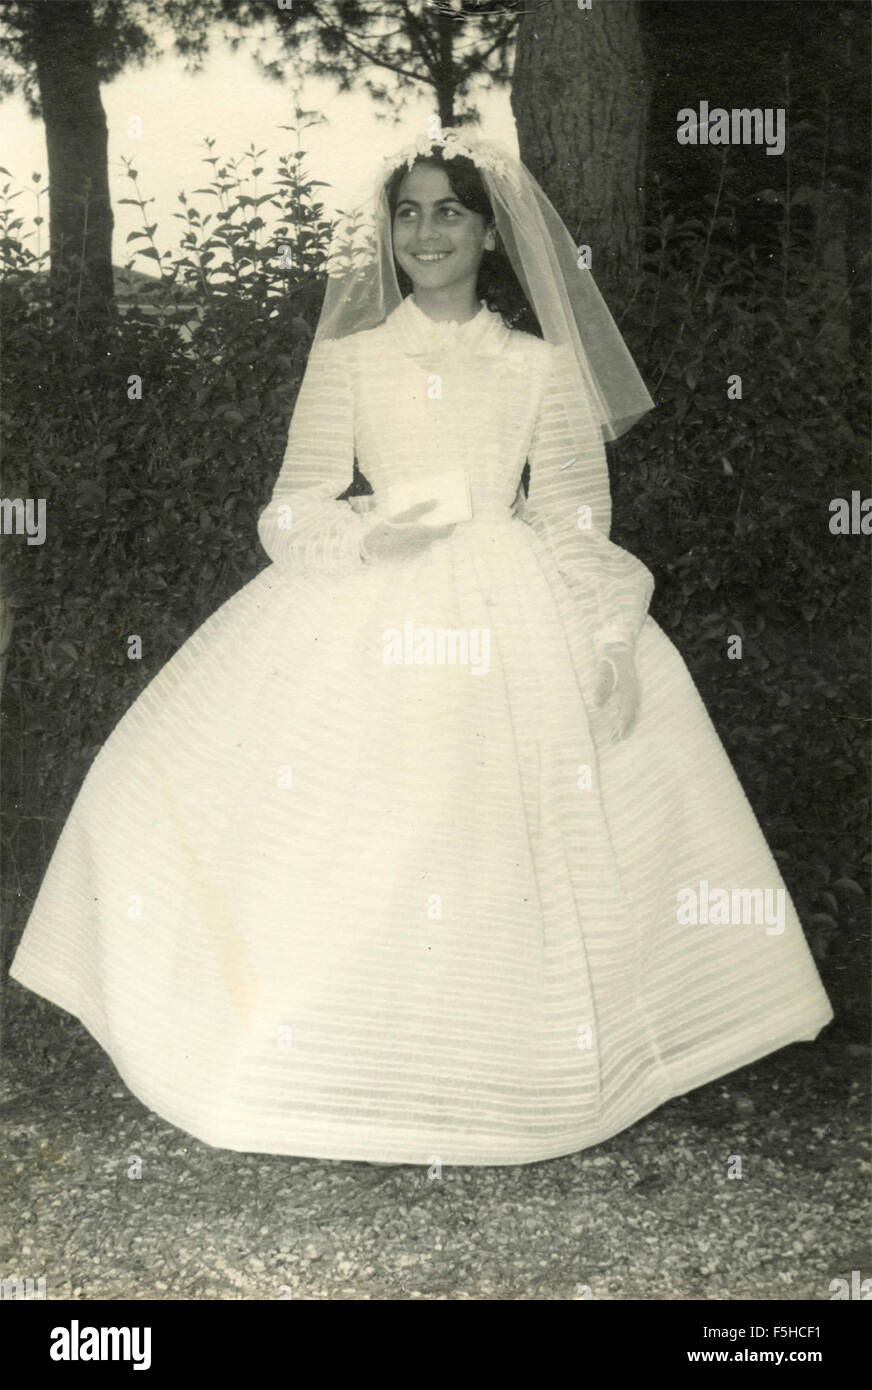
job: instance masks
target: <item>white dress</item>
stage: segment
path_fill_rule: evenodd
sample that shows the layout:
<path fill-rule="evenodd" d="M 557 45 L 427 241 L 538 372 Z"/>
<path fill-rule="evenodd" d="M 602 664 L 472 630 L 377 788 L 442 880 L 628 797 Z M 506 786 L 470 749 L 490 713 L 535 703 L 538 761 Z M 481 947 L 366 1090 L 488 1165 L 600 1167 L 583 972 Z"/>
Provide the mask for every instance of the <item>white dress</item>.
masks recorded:
<path fill-rule="evenodd" d="M 294 414 L 284 465 L 258 531 L 273 563 L 214 613 L 156 676 L 116 727 L 94 762 L 61 835 L 12 967 L 14 978 L 77 1016 L 107 1051 L 130 1089 L 152 1110 L 207 1143 L 229 1149 L 424 1164 L 517 1164 L 564 1154 L 601 1142 L 671 1098 L 823 1028 L 833 1015 L 779 872 L 683 661 L 647 611 L 653 579 L 642 563 L 578 521 L 563 502 L 570 451 L 548 344 L 508 328 L 486 308 L 464 325 L 434 325 L 409 298 L 380 326 L 315 351 Z M 475 517 L 409 559 L 362 561 L 359 540 L 374 523 L 337 498 L 351 483 L 354 455 L 373 489 L 459 465 L 470 475 Z M 642 709 L 632 736 L 613 745 L 594 699 L 597 646 L 616 635 L 635 643 Z M 532 472 L 525 520 L 510 513 L 526 459 Z M 604 446 L 591 419 L 590 458 Z"/>

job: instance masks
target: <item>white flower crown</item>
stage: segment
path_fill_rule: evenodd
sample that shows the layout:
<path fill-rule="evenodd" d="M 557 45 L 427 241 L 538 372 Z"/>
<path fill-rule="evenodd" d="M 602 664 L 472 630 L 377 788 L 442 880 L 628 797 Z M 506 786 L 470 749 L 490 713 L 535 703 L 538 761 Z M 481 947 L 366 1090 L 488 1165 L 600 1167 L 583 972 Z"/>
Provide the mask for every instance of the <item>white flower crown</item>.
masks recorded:
<path fill-rule="evenodd" d="M 514 183 L 518 182 L 506 162 L 494 151 L 486 145 L 475 140 L 468 142 L 455 128 L 444 128 L 440 135 L 432 138 L 423 136 L 397 153 L 386 157 L 383 161 L 385 175 L 405 165 L 411 167 L 417 158 L 429 156 L 434 146 L 441 149 L 443 159 L 466 157 L 479 168 L 487 170 Z"/>

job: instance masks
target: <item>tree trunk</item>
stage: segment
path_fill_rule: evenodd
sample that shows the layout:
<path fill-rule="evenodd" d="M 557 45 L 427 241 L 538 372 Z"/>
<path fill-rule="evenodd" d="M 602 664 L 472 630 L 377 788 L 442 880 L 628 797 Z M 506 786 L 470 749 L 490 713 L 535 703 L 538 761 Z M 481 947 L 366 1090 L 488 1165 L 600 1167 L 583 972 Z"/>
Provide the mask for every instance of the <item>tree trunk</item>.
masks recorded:
<path fill-rule="evenodd" d="M 639 263 L 644 205 L 645 133 L 650 92 L 643 55 L 638 8 L 634 0 L 610 0 L 586 10 L 564 0 L 549 0 L 525 9 L 519 26 L 511 101 L 517 125 L 521 157 L 544 188 L 578 245 L 591 246 L 591 268 L 599 285 L 617 308 L 629 298 Z"/>
<path fill-rule="evenodd" d="M 454 115 L 455 77 L 453 55 L 453 32 L 454 16 L 439 10 L 436 16 L 438 39 L 439 60 L 436 90 L 440 123 L 443 128 L 454 126 Z"/>
<path fill-rule="evenodd" d="M 868 294 L 863 293 L 864 284 L 868 286 L 868 274 L 859 275 L 868 239 L 867 167 L 869 150 L 863 138 L 866 122 L 857 118 L 846 90 L 860 90 L 864 67 L 860 37 L 862 22 L 856 11 L 839 5 L 837 16 L 838 22 L 824 27 L 820 40 L 827 61 L 823 71 L 839 75 L 831 90 L 824 86 L 817 99 L 827 131 L 827 174 L 815 207 L 818 262 L 825 272 L 830 310 L 820 336 L 832 355 L 846 360 L 853 348 L 861 351 L 868 331 Z M 832 165 L 848 166 L 853 172 L 846 180 L 845 171 L 833 172 Z M 862 326 L 858 330 L 858 307 Z"/>
<path fill-rule="evenodd" d="M 96 38 L 91 0 L 68 0 L 62 4 L 40 2 L 33 7 L 33 44 L 47 143 L 50 195 L 51 287 L 56 308 L 63 314 L 72 309 L 77 324 L 99 323 L 113 298 L 112 243 L 113 218 L 108 185 L 108 133 L 97 68 Z"/>

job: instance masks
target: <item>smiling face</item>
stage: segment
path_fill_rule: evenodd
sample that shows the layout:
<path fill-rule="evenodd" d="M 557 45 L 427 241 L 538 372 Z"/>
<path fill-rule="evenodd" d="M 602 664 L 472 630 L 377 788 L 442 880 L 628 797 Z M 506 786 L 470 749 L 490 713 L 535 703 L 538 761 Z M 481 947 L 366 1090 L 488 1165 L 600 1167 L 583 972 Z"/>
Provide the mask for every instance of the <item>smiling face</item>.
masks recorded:
<path fill-rule="evenodd" d="M 484 216 L 464 206 L 453 192 L 448 176 L 442 167 L 417 163 L 404 178 L 399 187 L 393 221 L 393 245 L 396 261 L 411 279 L 415 289 L 430 294 L 441 291 L 461 294 L 466 288 L 473 295 L 483 250 L 495 247 L 494 234 Z"/>

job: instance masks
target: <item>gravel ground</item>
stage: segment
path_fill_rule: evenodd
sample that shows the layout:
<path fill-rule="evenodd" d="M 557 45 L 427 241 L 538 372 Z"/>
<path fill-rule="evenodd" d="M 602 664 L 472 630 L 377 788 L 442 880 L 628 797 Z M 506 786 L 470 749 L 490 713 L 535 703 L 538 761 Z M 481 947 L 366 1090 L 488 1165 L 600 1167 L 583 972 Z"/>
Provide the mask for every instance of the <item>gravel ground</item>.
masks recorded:
<path fill-rule="evenodd" d="M 210 1148 L 157 1118 L 128 1092 L 103 1053 L 77 1022 L 9 983 L 0 1111 L 4 1163 L 0 1169 L 0 1278 L 46 1278 L 48 1299 L 563 1300 L 584 1297 L 613 1300 L 827 1300 L 832 1278 L 872 1274 L 869 1240 L 869 1048 L 846 1040 L 835 1025 L 818 1044 L 795 1046 L 666 1105 L 609 1142 L 569 1157 L 512 1168 L 446 1168 L 437 1180 L 423 1168 L 240 1154 Z M 727 1179 L 730 1155 L 742 1157 L 742 1179 Z M 141 1179 L 127 1176 L 134 1155 L 141 1159 Z"/>

